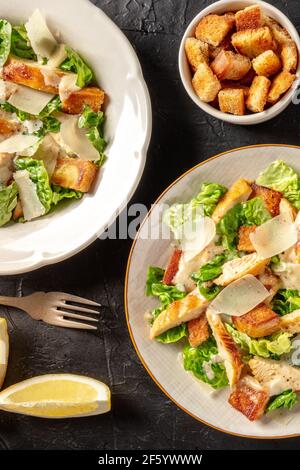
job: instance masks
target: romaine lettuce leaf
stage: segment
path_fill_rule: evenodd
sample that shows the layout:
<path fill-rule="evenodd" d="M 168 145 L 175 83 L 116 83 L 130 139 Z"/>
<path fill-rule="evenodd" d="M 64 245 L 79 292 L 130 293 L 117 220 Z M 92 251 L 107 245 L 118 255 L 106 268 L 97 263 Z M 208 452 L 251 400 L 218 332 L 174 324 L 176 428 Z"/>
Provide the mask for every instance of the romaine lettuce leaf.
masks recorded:
<path fill-rule="evenodd" d="M 81 88 L 87 85 L 94 80 L 94 74 L 92 70 L 75 50 L 68 46 L 64 46 L 67 54 L 67 58 L 60 66 L 61 70 L 69 71 L 73 72 L 77 74 L 77 80 L 76 84 Z"/>
<path fill-rule="evenodd" d="M 173 232 L 178 239 L 178 229 L 188 220 L 195 220 L 199 217 L 206 215 L 207 216 L 211 216 L 218 202 L 228 190 L 225 187 L 221 185 L 213 183 L 203 183 L 199 194 L 188 203 L 186 204 L 175 204 L 165 211 L 163 218 L 164 222 Z"/>
<path fill-rule="evenodd" d="M 52 116 L 47 116 L 42 119 L 43 125 L 38 131 L 34 132 L 34 136 L 35 135 L 39 137 L 42 137 L 49 133 L 56 133 L 60 131 L 61 124 L 59 120 Z"/>
<path fill-rule="evenodd" d="M 52 204 L 55 206 L 61 201 L 65 199 L 77 199 L 77 200 L 82 198 L 84 193 L 74 190 L 66 188 L 64 188 L 58 185 L 53 185 L 51 186 L 52 190 Z"/>
<path fill-rule="evenodd" d="M 7 21 L 1 18 L 0 23 L 0 66 L 3 66 L 7 60 L 10 52 L 11 46 L 11 40 L 12 28 L 11 24 Z"/>
<path fill-rule="evenodd" d="M 292 348 L 292 344 L 290 340 L 292 335 L 288 333 L 284 332 L 279 332 L 267 337 L 258 339 L 253 339 L 246 334 L 239 331 L 234 328 L 230 324 L 226 323 L 225 325 L 227 330 L 232 337 L 235 343 L 246 353 L 266 358 L 278 359 L 279 356 L 286 354 L 290 352 Z"/>
<path fill-rule="evenodd" d="M 14 181 L 10 186 L 4 187 L 0 187 L 0 227 L 4 225 L 9 222 L 12 216 L 12 212 L 17 204 L 17 192 L 18 194 L 17 186 Z"/>
<path fill-rule="evenodd" d="M 288 289 L 280 289 L 273 298 L 272 303 L 272 309 L 277 313 L 282 316 L 290 313 L 300 308 L 300 292 L 296 290 Z"/>
<path fill-rule="evenodd" d="M 86 136 L 90 141 L 99 153 L 99 158 L 96 163 L 100 167 L 105 161 L 106 157 L 104 151 L 106 146 L 106 142 L 104 138 L 104 133 L 103 129 L 104 121 L 104 116 L 103 112 L 94 112 L 89 106 L 85 106 L 84 110 L 78 121 L 78 127 L 81 128 L 87 129 Z"/>
<path fill-rule="evenodd" d="M 12 28 L 11 41 L 11 53 L 19 57 L 36 61 L 37 57 L 31 46 L 26 29 L 24 25 L 19 25 Z"/>
<path fill-rule="evenodd" d="M 45 208 L 47 213 L 50 210 L 52 202 L 52 190 L 50 186 L 48 174 L 44 164 L 42 160 L 36 160 L 32 158 L 22 158 L 22 157 L 15 160 L 15 164 L 16 170 L 27 170 L 29 173 L 31 181 L 36 185 L 37 194 L 42 204 Z"/>
<path fill-rule="evenodd" d="M 156 337 L 157 341 L 162 343 L 167 344 L 175 343 L 179 341 L 183 338 L 187 336 L 188 332 L 187 329 L 187 325 L 188 324 L 184 323 L 183 324 L 173 328 L 167 331 Z"/>
<path fill-rule="evenodd" d="M 266 409 L 266 413 L 267 413 L 276 409 L 284 408 L 289 409 L 293 408 L 298 402 L 298 398 L 296 393 L 291 390 L 287 390 L 276 396 L 271 398 L 268 404 Z"/>
<path fill-rule="evenodd" d="M 40 118 L 44 118 L 50 116 L 53 112 L 60 111 L 61 107 L 62 104 L 59 96 L 55 96 L 45 107 L 40 113 L 39 116 Z"/>
<path fill-rule="evenodd" d="M 211 337 L 204 343 L 196 348 L 186 345 L 183 350 L 183 359 L 184 369 L 193 373 L 195 377 L 217 389 L 222 388 L 229 384 L 225 368 L 223 364 L 218 362 L 213 362 L 214 356 L 218 355 L 218 349 L 215 341 L 213 337 Z M 211 370 L 211 376 L 207 376 L 207 368 Z"/>
<path fill-rule="evenodd" d="M 257 180 L 258 184 L 277 191 L 282 192 L 287 199 L 300 211 L 300 180 L 298 174 L 290 167 L 283 161 L 278 160 L 273 162 L 269 167 L 260 174 Z"/>

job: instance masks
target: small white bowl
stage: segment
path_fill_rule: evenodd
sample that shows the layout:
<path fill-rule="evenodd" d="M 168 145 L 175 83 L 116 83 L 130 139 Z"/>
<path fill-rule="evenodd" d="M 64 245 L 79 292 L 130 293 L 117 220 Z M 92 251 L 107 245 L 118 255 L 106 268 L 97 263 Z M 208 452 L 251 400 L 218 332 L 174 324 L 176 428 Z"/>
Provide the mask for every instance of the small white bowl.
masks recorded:
<path fill-rule="evenodd" d="M 189 96 L 200 108 L 212 116 L 219 119 L 233 124 L 246 125 L 258 124 L 271 119 L 280 114 L 292 101 L 293 96 L 300 82 L 300 59 L 298 62 L 297 77 L 291 88 L 275 105 L 260 113 L 255 113 L 243 116 L 237 116 L 221 112 L 209 104 L 202 101 L 195 92 L 192 85 L 192 76 L 185 52 L 184 45 L 187 38 L 193 36 L 197 25 L 202 18 L 210 14 L 222 14 L 227 12 L 240 10 L 255 4 L 259 4 L 263 10 L 265 14 L 273 18 L 283 27 L 287 30 L 297 46 L 299 56 L 300 58 L 300 38 L 296 29 L 289 19 L 280 10 L 266 2 L 259 0 L 245 0 L 235 1 L 221 0 L 214 3 L 200 12 L 191 22 L 186 30 L 181 42 L 179 53 L 179 69 L 182 82 Z"/>

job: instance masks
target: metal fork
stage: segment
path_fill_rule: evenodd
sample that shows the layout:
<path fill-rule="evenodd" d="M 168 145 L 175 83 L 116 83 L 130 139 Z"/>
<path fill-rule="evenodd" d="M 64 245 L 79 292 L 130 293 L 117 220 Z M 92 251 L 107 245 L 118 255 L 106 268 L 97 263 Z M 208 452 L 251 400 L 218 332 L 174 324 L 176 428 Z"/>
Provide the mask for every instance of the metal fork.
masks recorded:
<path fill-rule="evenodd" d="M 75 313 L 73 312 L 81 312 L 99 315 L 99 312 L 82 306 L 72 305 L 66 302 L 72 302 L 84 305 L 88 305 L 100 307 L 100 304 L 90 300 L 70 294 L 59 292 L 51 292 L 47 293 L 43 292 L 37 292 L 31 295 L 22 297 L 14 297 L 0 296 L 0 305 L 15 307 L 24 311 L 34 320 L 41 320 L 49 324 L 62 327 L 69 328 L 92 330 L 97 330 L 96 326 L 71 320 L 69 318 L 78 320 L 82 320 L 92 322 L 97 322 L 98 319 Z"/>

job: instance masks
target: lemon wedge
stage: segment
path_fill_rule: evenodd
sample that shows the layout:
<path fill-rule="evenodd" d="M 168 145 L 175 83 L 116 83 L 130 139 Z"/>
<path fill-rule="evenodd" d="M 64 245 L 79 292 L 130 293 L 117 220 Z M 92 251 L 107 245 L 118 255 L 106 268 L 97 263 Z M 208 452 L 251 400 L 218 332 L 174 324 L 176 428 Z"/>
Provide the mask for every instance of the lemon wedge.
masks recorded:
<path fill-rule="evenodd" d="M 9 340 L 6 320 L 4 318 L 0 318 L 0 389 L 4 381 L 6 374 L 8 361 L 9 351 Z"/>
<path fill-rule="evenodd" d="M 82 376 L 69 374 L 48 374 L 50 375 L 37 376 L 11 386 L 0 392 L 0 409 L 6 411 L 39 417 L 58 419 L 59 418 L 66 418 L 88 416 L 100 414 L 110 411 L 111 405 L 110 394 L 110 390 L 105 384 L 94 379 Z"/>

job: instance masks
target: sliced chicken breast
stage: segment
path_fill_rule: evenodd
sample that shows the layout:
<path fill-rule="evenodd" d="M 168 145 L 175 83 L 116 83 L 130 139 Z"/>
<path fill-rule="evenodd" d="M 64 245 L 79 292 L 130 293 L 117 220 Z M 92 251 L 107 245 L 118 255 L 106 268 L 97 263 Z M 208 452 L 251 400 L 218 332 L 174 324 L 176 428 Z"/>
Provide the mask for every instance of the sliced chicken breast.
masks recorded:
<path fill-rule="evenodd" d="M 215 223 L 218 223 L 230 209 L 234 207 L 237 203 L 244 202 L 248 199 L 252 192 L 252 188 L 249 182 L 244 179 L 240 179 L 235 182 L 225 195 L 220 201 L 214 211 L 212 215 L 212 219 L 213 219 Z"/>
<path fill-rule="evenodd" d="M 284 361 L 278 361 L 257 357 L 255 357 L 249 361 L 249 365 L 254 376 L 269 392 L 270 396 L 279 394 L 286 390 L 291 389 L 294 391 L 300 391 L 300 369 L 292 366 Z"/>
<path fill-rule="evenodd" d="M 256 253 L 252 253 L 241 258 L 236 258 L 228 262 L 223 265 L 223 274 L 213 281 L 215 284 L 221 286 L 226 286 L 240 278 L 248 274 L 251 274 L 255 276 L 263 272 L 270 260 L 263 258 Z"/>

